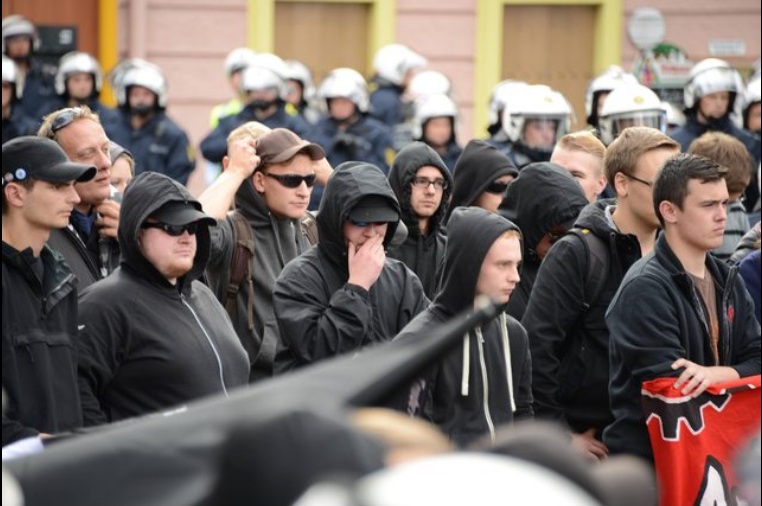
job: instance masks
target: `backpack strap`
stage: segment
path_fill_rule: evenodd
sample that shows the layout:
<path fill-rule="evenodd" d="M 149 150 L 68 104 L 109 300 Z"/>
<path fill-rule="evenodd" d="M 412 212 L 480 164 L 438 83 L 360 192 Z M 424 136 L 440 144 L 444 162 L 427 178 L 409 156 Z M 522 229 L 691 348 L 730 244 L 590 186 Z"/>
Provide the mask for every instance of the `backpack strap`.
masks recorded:
<path fill-rule="evenodd" d="M 585 312 L 589 311 L 600 298 L 604 290 L 609 273 L 610 265 L 610 256 L 607 245 L 604 240 L 597 236 L 588 229 L 574 227 L 568 233 L 578 237 L 584 246 L 586 261 L 584 297 L 583 303 Z"/>
<path fill-rule="evenodd" d="M 246 281 L 248 289 L 247 306 L 247 323 L 249 331 L 253 331 L 254 327 L 253 316 L 253 285 L 252 274 L 254 270 L 254 262 L 255 242 L 253 232 L 245 217 L 237 211 L 231 211 L 227 214 L 231 219 L 233 226 L 233 233 L 234 247 L 230 267 L 230 276 L 226 290 L 225 309 L 231 317 L 235 316 L 237 309 L 237 297 L 242 283 Z"/>
<path fill-rule="evenodd" d="M 315 214 L 309 211 L 305 211 L 305 213 L 301 221 L 301 226 L 303 234 L 306 238 L 310 245 L 315 245 L 318 241 L 318 232 L 316 218 Z"/>

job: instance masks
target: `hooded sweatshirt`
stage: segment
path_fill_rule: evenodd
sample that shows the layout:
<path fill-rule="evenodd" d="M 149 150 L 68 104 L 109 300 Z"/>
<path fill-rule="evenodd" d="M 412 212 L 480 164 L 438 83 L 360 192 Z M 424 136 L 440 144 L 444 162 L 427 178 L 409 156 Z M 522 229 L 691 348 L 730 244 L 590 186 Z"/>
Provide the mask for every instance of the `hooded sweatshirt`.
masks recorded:
<path fill-rule="evenodd" d="M 542 238 L 556 226 L 575 220 L 588 202 L 581 187 L 569 173 L 558 165 L 548 162 L 540 162 L 526 166 L 508 188 L 504 199 L 499 208 L 499 213 L 513 222 L 522 230 L 524 251 L 520 282 L 513 294 L 506 311 L 519 320 L 523 317 L 541 261 L 537 255 L 535 249 Z"/>
<path fill-rule="evenodd" d="M 531 367 L 527 336 L 522 326 L 511 316 L 502 313 L 499 317 L 465 335 L 461 346 L 447 356 L 425 379 L 419 395 L 413 395 L 407 411 L 420 415 L 438 425 L 456 444 L 464 445 L 487 433 L 494 435 L 495 426 L 516 420 L 532 418 Z M 493 243 L 506 231 L 519 229 L 514 224 L 498 215 L 479 208 L 456 208 L 448 227 L 448 244 L 444 266 L 443 286 L 431 306 L 408 325 L 395 340 L 424 338 L 428 330 L 473 307 L 476 293 L 476 287 L 483 261 Z"/>
<path fill-rule="evenodd" d="M 251 295 L 247 283 L 242 283 L 237 294 L 236 309 L 233 324 L 240 340 L 247 352 L 250 363 L 250 381 L 273 376 L 272 364 L 278 339 L 278 330 L 273 307 L 272 295 L 276 280 L 286 264 L 308 249 L 309 243 L 303 233 L 300 220 L 277 217 L 270 212 L 264 200 L 256 191 L 250 179 L 246 179 L 238 190 L 235 200 L 236 209 L 243 215 L 253 231 L 255 245 L 254 249 L 253 292 L 253 328 L 249 328 L 248 306 Z M 220 302 L 226 301 L 233 252 L 236 247 L 233 220 L 229 216 L 211 229 L 212 255 L 206 271 L 207 281 Z"/>
<path fill-rule="evenodd" d="M 400 207 L 384 174 L 373 165 L 361 162 L 348 162 L 338 166 L 328 181 L 317 218 L 320 242 L 285 267 L 276 283 L 273 295 L 274 309 L 280 332 L 274 370 L 279 373 L 329 357 L 353 351 L 365 346 L 390 340 L 429 303 L 418 277 L 400 261 L 387 257 L 380 276 L 369 291 L 361 287 L 346 283 L 349 278 L 346 241 L 344 237 L 343 226 L 349 213 L 360 200 L 368 196 L 379 196 L 387 200 L 390 207 L 399 213 Z M 388 224 L 384 245 L 388 246 L 397 228 L 397 222 Z"/>
<path fill-rule="evenodd" d="M 442 159 L 432 148 L 421 142 L 413 142 L 398 153 L 389 173 L 389 182 L 400 203 L 401 218 L 408 230 L 407 238 L 401 245 L 389 249 L 389 256 L 402 261 L 418 276 L 422 283 L 427 297 L 433 298 L 439 286 L 446 243 L 446 235 L 441 227 L 451 193 L 452 177 Z M 411 206 L 412 181 L 416 176 L 418 170 L 424 166 L 432 166 L 438 168 L 448 187 L 442 193 L 442 200 L 434 215 L 429 220 L 428 235 L 421 235 L 418 219 Z"/>
<path fill-rule="evenodd" d="M 494 147 L 481 140 L 472 140 L 465 147 L 453 170 L 454 184 L 452 198 L 445 220 L 449 219 L 451 211 L 457 206 L 471 206 L 492 182 L 503 176 L 509 175 L 518 176 L 518 171 L 511 161 Z"/>
<path fill-rule="evenodd" d="M 142 223 L 168 201 L 187 202 L 200 210 L 201 206 L 182 185 L 162 174 L 147 172 L 136 177 L 126 191 L 121 209 L 118 237 L 123 257 L 120 268 L 108 277 L 88 287 L 79 299 L 79 381 L 86 426 L 110 422 L 179 406 L 199 397 L 222 393 L 247 383 L 248 369 L 245 352 L 239 342 L 227 314 L 210 289 L 198 281 L 209 258 L 210 246 L 208 226 L 200 226 L 196 235 L 197 249 L 192 268 L 173 285 L 143 256 L 138 243 Z"/>

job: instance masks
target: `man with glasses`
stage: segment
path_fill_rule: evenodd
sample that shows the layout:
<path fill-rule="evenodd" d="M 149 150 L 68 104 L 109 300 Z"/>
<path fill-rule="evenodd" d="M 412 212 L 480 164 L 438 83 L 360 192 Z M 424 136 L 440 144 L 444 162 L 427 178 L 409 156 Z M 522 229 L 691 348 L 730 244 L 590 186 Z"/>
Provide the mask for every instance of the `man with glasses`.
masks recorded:
<path fill-rule="evenodd" d="M 403 148 L 397 155 L 389 173 L 389 182 L 397 197 L 401 210 L 401 219 L 409 231 L 404 243 L 391 248 L 388 253 L 390 257 L 400 260 L 416 273 L 422 283 L 427 297 L 434 298 L 439 287 L 446 243 L 446 236 L 441 228 L 451 192 L 452 177 L 444 162 L 434 149 L 421 142 L 414 142 Z"/>
<path fill-rule="evenodd" d="M 232 131 L 228 139 L 228 154 L 222 159 L 224 171 L 200 198 L 206 212 L 221 221 L 212 230 L 212 257 L 207 268 L 207 278 L 218 299 L 226 304 L 239 337 L 249 356 L 252 381 L 272 376 L 272 364 L 278 339 L 278 329 L 272 304 L 273 290 L 277 278 L 286 264 L 308 249 L 311 243 L 302 225 L 315 182 L 324 184 L 331 171 L 320 146 L 305 141 L 289 130 L 281 128 L 272 130 L 259 123 L 249 122 Z M 231 273 L 234 269 L 234 257 L 243 234 L 237 232 L 236 220 L 240 217 L 250 229 L 253 240 L 253 262 L 247 279 L 242 282 L 234 295 L 234 302 L 229 303 Z M 238 217 L 226 214 L 234 202 Z"/>
<path fill-rule="evenodd" d="M 117 201 L 110 199 L 112 188 L 110 184 L 110 143 L 98 117 L 87 106 L 59 109 L 45 117 L 37 135 L 56 141 L 72 161 L 96 166 L 98 172 L 92 180 L 74 184 L 80 199 L 71 215 L 68 226 L 52 232 L 49 243 L 52 247 L 63 254 L 79 281 L 80 290 L 111 273 L 119 264 L 119 247 L 116 240 L 120 205 Z"/>
<path fill-rule="evenodd" d="M 481 140 L 472 140 L 466 146 L 462 154 L 456 163 L 453 172 L 453 184 L 452 197 L 445 218 L 445 223 L 454 208 L 460 206 L 473 206 L 480 207 L 492 212 L 496 212 L 509 183 L 518 175 L 518 171 L 509 158 L 504 155 L 494 147 Z"/>
<path fill-rule="evenodd" d="M 572 433 L 573 444 L 592 460 L 604 458 L 608 451 L 601 441 L 602 431 L 612 419 L 608 392 L 609 370 L 609 334 L 604 319 L 606 310 L 629 267 L 639 258 L 653 249 L 659 224 L 652 205 L 652 185 L 664 162 L 679 151 L 679 145 L 656 128 L 632 127 L 623 131 L 606 150 L 604 168 L 608 183 L 616 192 L 616 200 L 600 200 L 585 207 L 574 224 L 574 231 L 560 239 L 548 253 L 540 267 L 522 322 L 528 332 L 533 364 L 534 409 L 537 417 L 555 420 L 567 425 Z"/>
<path fill-rule="evenodd" d="M 397 230 L 400 214 L 400 207 L 386 177 L 378 167 L 362 162 L 346 162 L 338 167 L 328 180 L 317 218 L 320 242 L 287 265 L 277 280 L 273 295 L 274 308 L 280 332 L 274 368 L 277 375 L 333 356 L 356 351 L 363 347 L 390 340 L 429 303 L 418 277 L 401 262 L 387 257 L 385 250 Z"/>
<path fill-rule="evenodd" d="M 160 173 L 148 172 L 138 175 L 127 189 L 124 196 L 118 234 L 123 258 L 122 267 L 110 276 L 86 288 L 79 298 L 79 379 L 85 425 L 97 425 L 182 406 L 195 399 L 216 394 L 227 395 L 232 388 L 247 384 L 249 368 L 247 358 L 225 311 L 210 289 L 199 281 L 211 253 L 209 227 L 216 221 L 201 211 L 201 206 L 181 184 Z"/>
<path fill-rule="evenodd" d="M 2 362 L 2 385 L 8 396 L 8 407 L 3 409 L 2 441 L 3 447 L 12 442 L 77 428 L 83 424 L 76 378 L 77 360 L 75 351 L 77 315 L 77 292 L 76 281 L 63 257 L 46 245 L 51 230 L 66 226 L 70 214 L 79 200 L 73 184 L 93 179 L 96 172 L 95 167 L 70 162 L 61 148 L 53 141 L 32 136 L 23 136 L 2 145 Z M 31 439 L 38 446 L 40 441 Z"/>

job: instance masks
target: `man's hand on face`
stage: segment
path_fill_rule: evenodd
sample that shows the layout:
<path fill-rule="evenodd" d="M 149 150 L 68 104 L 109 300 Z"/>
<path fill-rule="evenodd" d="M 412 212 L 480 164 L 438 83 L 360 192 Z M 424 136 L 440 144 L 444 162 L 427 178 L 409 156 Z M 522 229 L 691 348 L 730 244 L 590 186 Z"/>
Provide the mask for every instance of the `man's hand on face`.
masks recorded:
<path fill-rule="evenodd" d="M 384 236 L 376 236 L 369 239 L 359 247 L 347 242 L 349 279 L 348 283 L 356 285 L 370 291 L 370 289 L 379 277 L 384 266 L 386 256 L 383 244 Z"/>
<path fill-rule="evenodd" d="M 95 223 L 100 236 L 116 239 L 120 214 L 120 203 L 110 199 L 109 198 L 94 208 L 99 216 Z"/>

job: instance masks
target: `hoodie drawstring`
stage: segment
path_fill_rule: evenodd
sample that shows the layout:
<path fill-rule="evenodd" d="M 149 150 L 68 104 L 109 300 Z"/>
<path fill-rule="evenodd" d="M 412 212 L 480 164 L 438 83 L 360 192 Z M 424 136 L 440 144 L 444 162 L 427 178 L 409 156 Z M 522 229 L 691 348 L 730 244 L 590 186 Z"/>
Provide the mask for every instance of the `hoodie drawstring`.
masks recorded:
<path fill-rule="evenodd" d="M 510 347 L 508 336 L 507 323 L 507 318 L 504 312 L 500 316 L 500 321 L 504 352 L 504 358 L 506 366 L 506 370 L 507 382 L 511 409 L 515 414 L 516 408 L 512 377 L 512 367 Z"/>
<path fill-rule="evenodd" d="M 470 357 L 469 344 L 470 343 L 469 334 L 465 333 L 463 340 L 463 363 L 462 370 L 461 393 L 462 396 L 467 397 L 469 392 Z"/>

